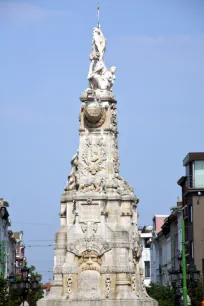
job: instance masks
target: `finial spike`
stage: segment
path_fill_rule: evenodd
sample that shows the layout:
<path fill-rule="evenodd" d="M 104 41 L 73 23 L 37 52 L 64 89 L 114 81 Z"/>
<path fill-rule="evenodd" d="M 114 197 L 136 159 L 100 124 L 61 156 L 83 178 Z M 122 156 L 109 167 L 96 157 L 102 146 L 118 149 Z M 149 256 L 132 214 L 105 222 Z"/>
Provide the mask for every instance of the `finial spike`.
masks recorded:
<path fill-rule="evenodd" d="M 98 21 L 98 28 L 100 28 L 100 6 L 99 2 L 97 7 Z"/>

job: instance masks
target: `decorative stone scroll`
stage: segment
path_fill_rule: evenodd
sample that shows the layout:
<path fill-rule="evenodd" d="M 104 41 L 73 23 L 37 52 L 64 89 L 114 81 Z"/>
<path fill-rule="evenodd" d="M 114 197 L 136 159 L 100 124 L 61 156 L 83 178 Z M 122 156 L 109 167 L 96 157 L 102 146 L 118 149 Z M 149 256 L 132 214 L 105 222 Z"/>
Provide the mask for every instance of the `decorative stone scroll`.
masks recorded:
<path fill-rule="evenodd" d="M 111 107 L 110 123 L 112 130 L 116 133 L 118 132 L 117 123 L 117 117 L 116 108 L 115 104 L 112 104 Z"/>
<path fill-rule="evenodd" d="M 110 297 L 111 285 L 111 277 L 109 274 L 106 278 L 105 282 L 106 284 L 106 298 L 108 299 Z"/>
<path fill-rule="evenodd" d="M 73 275 L 69 274 L 67 280 L 67 298 L 69 299 L 72 293 L 72 276 Z"/>
<path fill-rule="evenodd" d="M 131 286 L 133 293 L 136 293 L 136 278 L 134 274 L 131 279 Z"/>

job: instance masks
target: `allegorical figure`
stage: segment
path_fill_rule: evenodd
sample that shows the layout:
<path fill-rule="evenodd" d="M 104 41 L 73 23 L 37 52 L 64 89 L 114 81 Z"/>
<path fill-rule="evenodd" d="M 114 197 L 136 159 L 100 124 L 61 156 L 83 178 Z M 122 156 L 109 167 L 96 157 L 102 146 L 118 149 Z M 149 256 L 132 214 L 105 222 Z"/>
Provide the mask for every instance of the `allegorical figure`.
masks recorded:
<path fill-rule="evenodd" d="M 115 74 L 116 68 L 117 67 L 113 66 L 108 69 L 105 67 L 104 60 L 104 55 L 106 47 L 106 39 L 101 31 L 100 26 L 94 28 L 93 30 L 92 51 L 90 55 L 90 59 L 91 61 L 88 75 L 89 85 L 91 89 L 96 90 L 98 89 L 104 91 L 102 90 L 112 91 L 112 87 L 114 83 L 115 79 Z"/>
<path fill-rule="evenodd" d="M 78 169 L 78 158 L 79 152 L 77 149 L 77 151 L 73 157 L 72 156 L 71 165 L 71 171 L 68 177 L 68 183 L 66 187 L 65 186 L 65 190 L 71 190 L 75 188 L 77 183 L 76 173 Z"/>
<path fill-rule="evenodd" d="M 89 76 L 89 80 L 90 88 L 93 89 L 97 90 L 98 89 L 103 90 L 107 90 L 112 91 L 112 87 L 116 78 L 115 75 L 116 68 L 117 67 L 113 66 L 108 69 L 105 67 L 101 67 L 103 66 L 99 67 Z"/>

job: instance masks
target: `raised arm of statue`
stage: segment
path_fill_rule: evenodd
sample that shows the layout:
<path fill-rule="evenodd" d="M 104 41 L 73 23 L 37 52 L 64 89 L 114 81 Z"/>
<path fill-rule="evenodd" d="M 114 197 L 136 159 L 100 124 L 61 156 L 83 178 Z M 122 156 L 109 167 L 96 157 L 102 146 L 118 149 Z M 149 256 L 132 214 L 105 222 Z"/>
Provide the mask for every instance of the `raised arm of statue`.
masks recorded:
<path fill-rule="evenodd" d="M 97 56 L 99 60 L 101 60 L 103 59 L 106 47 L 106 39 L 103 34 L 100 28 L 96 27 L 93 30 L 93 36 L 92 49 L 92 53 Z"/>

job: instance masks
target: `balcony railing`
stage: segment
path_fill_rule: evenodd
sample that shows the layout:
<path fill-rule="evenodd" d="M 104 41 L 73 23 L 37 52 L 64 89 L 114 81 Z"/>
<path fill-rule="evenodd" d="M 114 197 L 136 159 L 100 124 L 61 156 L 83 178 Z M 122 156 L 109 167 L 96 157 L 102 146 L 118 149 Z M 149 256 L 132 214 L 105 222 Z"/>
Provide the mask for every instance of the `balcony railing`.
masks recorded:
<path fill-rule="evenodd" d="M 204 175 L 196 176 L 196 177 L 192 175 L 190 175 L 186 177 L 186 188 L 190 189 L 191 188 L 200 189 L 204 189 Z"/>

